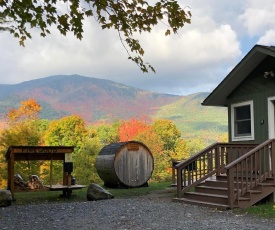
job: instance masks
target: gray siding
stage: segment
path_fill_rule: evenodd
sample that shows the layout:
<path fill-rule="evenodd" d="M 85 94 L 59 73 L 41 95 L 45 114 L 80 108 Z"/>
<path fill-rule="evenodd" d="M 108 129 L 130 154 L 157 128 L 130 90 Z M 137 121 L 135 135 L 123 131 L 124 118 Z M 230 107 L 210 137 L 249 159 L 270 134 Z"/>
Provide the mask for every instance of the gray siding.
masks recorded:
<path fill-rule="evenodd" d="M 228 108 L 228 112 L 229 120 L 228 118 L 229 126 L 229 139 L 232 143 L 231 136 L 231 105 L 233 104 L 252 100 L 254 104 L 254 119 L 255 137 L 255 141 L 245 141 L 252 143 L 260 143 L 268 139 L 268 115 L 267 98 L 270 97 L 275 96 L 275 77 L 270 77 L 264 78 L 264 72 L 273 70 L 275 74 L 275 58 L 271 57 L 267 57 L 263 62 L 254 69 L 249 75 L 229 96 L 227 100 Z M 262 119 L 265 123 L 261 124 Z"/>

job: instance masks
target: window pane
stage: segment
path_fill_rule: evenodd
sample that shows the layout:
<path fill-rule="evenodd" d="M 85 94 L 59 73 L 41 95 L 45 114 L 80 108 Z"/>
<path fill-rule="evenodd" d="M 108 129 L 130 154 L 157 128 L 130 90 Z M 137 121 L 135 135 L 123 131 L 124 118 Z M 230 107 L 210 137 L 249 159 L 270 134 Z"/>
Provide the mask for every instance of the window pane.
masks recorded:
<path fill-rule="evenodd" d="M 247 121 L 241 121 L 234 123 L 236 124 L 235 129 L 235 133 L 236 131 L 235 135 L 237 136 L 240 135 L 251 134 L 251 121 L 249 120 L 245 120 Z"/>
<path fill-rule="evenodd" d="M 237 107 L 235 109 L 235 117 L 236 121 L 241 120 L 250 119 L 251 117 L 250 109 L 250 105 L 245 105 L 247 106 L 243 106 Z"/>

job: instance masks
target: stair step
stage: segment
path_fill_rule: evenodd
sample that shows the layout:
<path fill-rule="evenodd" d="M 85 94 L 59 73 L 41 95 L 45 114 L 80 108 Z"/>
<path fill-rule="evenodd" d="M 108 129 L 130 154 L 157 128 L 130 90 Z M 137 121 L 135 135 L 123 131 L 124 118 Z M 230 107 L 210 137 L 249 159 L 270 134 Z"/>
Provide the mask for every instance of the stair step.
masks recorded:
<path fill-rule="evenodd" d="M 206 193 L 192 192 L 187 192 L 184 194 L 190 194 L 202 196 L 217 197 L 224 198 L 228 198 L 228 196 L 226 195 L 212 194 Z"/>
<path fill-rule="evenodd" d="M 248 192 L 252 194 L 259 194 L 263 192 L 260 190 L 249 190 Z"/>
<path fill-rule="evenodd" d="M 239 201 L 248 201 L 252 199 L 248 197 L 239 197 Z"/>
<path fill-rule="evenodd" d="M 210 186 L 204 185 L 200 185 L 195 187 L 195 192 L 206 193 L 214 194 L 223 195 L 227 195 L 227 190 L 229 190 L 225 187 L 220 187 Z"/>
<path fill-rule="evenodd" d="M 221 181 L 213 180 L 209 180 L 207 179 L 206 181 L 202 183 L 202 184 L 206 186 L 210 186 L 215 187 L 213 186 L 218 187 L 227 187 L 227 181 Z"/>
<path fill-rule="evenodd" d="M 263 183 L 258 183 L 258 185 L 265 186 L 274 186 L 274 183 L 269 183 L 261 182 Z"/>
<path fill-rule="evenodd" d="M 227 195 L 211 194 L 207 193 L 193 192 L 186 192 L 185 194 L 184 192 L 184 197 L 182 198 L 186 198 L 192 200 L 192 199 L 198 201 L 208 202 L 212 203 L 227 204 L 228 202 L 228 197 Z"/>
<path fill-rule="evenodd" d="M 174 198 L 173 200 L 177 202 L 182 202 L 186 203 L 191 204 L 202 206 L 210 207 L 215 208 L 221 210 L 226 210 L 230 209 L 230 206 L 226 204 L 213 203 L 213 202 L 198 201 L 186 198 Z"/>
<path fill-rule="evenodd" d="M 211 180 L 207 180 L 204 182 L 200 184 L 202 185 L 214 187 L 220 187 L 227 188 L 228 186 L 227 181 L 223 181 Z M 235 181 L 234 184 L 234 188 L 237 188 L 237 184 Z M 240 184 L 242 183 L 240 182 L 238 183 Z M 243 183 L 244 185 L 247 183 Z"/>
<path fill-rule="evenodd" d="M 227 181 L 227 175 L 226 174 L 223 174 L 219 175 L 215 177 L 214 178 L 219 181 Z"/>

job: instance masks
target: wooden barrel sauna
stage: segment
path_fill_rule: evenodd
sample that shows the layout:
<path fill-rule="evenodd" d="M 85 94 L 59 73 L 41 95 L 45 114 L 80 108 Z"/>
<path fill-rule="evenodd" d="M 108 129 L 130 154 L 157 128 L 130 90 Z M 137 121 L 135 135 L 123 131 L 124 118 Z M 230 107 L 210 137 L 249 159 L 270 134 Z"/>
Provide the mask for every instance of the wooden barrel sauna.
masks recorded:
<path fill-rule="evenodd" d="M 154 162 L 152 153 L 147 146 L 140 142 L 134 141 L 128 141 L 126 142 L 112 143 L 102 148 L 97 157 L 95 166 L 97 170 L 99 177 L 105 182 L 105 186 L 110 187 L 124 186 L 129 187 L 138 187 L 146 185 L 152 174 L 154 166 Z"/>

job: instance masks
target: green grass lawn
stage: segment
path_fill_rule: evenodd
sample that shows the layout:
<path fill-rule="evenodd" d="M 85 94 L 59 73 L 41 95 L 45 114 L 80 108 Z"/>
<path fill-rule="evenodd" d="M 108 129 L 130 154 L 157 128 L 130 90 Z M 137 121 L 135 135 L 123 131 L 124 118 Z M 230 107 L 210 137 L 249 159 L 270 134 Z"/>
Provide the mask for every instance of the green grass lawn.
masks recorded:
<path fill-rule="evenodd" d="M 246 214 L 253 215 L 258 217 L 269 218 L 275 218 L 275 203 L 270 202 L 270 203 L 263 204 L 259 204 L 248 208 L 240 209 L 236 209 L 232 211 L 237 214 Z"/>
<path fill-rule="evenodd" d="M 87 196 L 87 187 L 80 190 L 74 190 L 71 197 L 67 198 L 61 197 L 62 191 L 54 191 L 32 192 L 23 192 L 15 193 L 15 200 L 16 198 L 15 204 L 21 205 L 26 204 L 48 203 L 53 202 L 76 202 L 87 201 L 86 194 Z M 149 187 L 131 188 L 126 188 L 122 189 L 118 188 L 111 188 L 113 189 L 106 188 L 101 184 L 99 184 L 112 194 L 113 194 L 115 198 L 127 198 L 145 195 L 157 190 L 163 190 L 171 185 L 169 182 L 164 182 L 162 183 L 149 183 Z"/>

